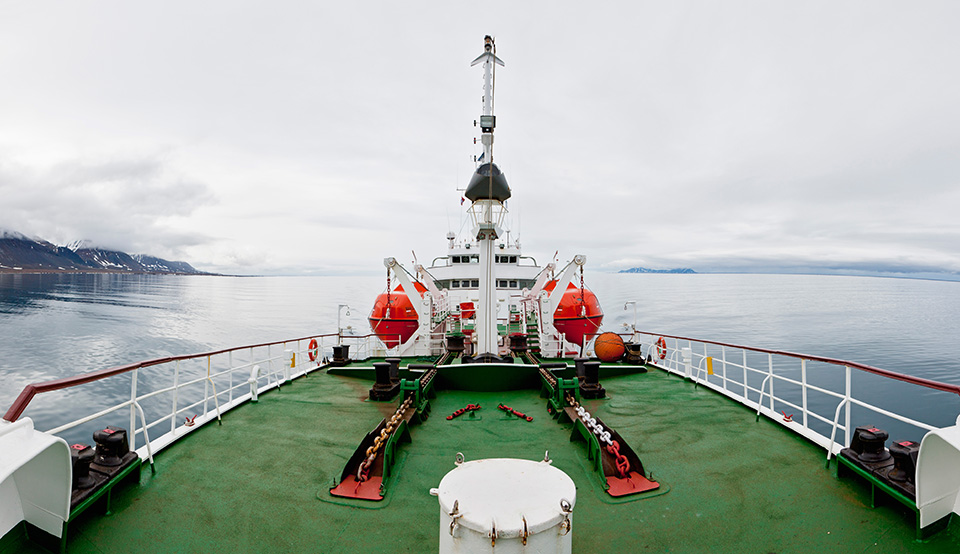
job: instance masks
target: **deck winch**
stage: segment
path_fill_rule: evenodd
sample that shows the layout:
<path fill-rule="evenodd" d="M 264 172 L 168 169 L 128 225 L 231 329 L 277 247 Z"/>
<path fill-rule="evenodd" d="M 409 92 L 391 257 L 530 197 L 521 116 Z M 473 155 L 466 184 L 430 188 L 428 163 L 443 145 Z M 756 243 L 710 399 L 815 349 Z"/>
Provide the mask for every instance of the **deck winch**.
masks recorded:
<path fill-rule="evenodd" d="M 873 471 L 893 465 L 893 458 L 884 445 L 889 436 L 887 432 L 872 426 L 862 426 L 856 428 L 849 448 L 843 449 L 841 454 L 863 469 Z"/>
<path fill-rule="evenodd" d="M 881 471 L 881 476 L 886 477 L 890 486 L 911 498 L 916 498 L 916 485 L 915 481 L 917 464 L 920 447 L 920 443 L 909 441 L 892 442 L 889 449 L 894 461 L 893 466 Z"/>
<path fill-rule="evenodd" d="M 897 482 L 904 482 L 913 481 L 916 471 L 916 466 L 920 447 L 920 443 L 912 441 L 902 441 L 891 444 L 889 450 L 894 459 L 894 467 L 889 473 L 890 479 Z"/>
<path fill-rule="evenodd" d="M 88 489 L 96 484 L 95 478 L 89 474 L 90 465 L 94 460 L 95 456 L 93 448 L 85 444 L 72 444 L 70 449 L 71 453 L 71 461 L 73 476 L 72 485 L 74 489 Z"/>
<path fill-rule="evenodd" d="M 129 446 L 126 429 L 110 426 L 108 426 L 103 429 L 94 432 L 93 437 L 96 444 L 96 449 L 94 463 L 100 466 L 111 467 L 120 466 L 123 462 L 123 457 L 129 453 Z"/>
<path fill-rule="evenodd" d="M 78 513 L 82 511 L 98 498 L 106 493 L 109 507 L 109 492 L 112 487 L 132 473 L 139 476 L 140 460 L 136 452 L 129 449 L 127 429 L 118 427 L 108 426 L 93 433 L 95 448 L 85 444 L 74 444 L 70 447 L 73 476 L 71 495 L 71 513 Z"/>
<path fill-rule="evenodd" d="M 885 446 L 888 436 L 887 432 L 872 426 L 861 426 L 856 429 L 849 448 L 842 449 L 839 456 L 838 475 L 842 476 L 844 472 L 840 468 L 849 467 L 869 481 L 888 487 L 912 501 L 916 501 L 916 470 L 920 447 L 920 443 L 907 440 L 893 442 L 888 450 Z"/>

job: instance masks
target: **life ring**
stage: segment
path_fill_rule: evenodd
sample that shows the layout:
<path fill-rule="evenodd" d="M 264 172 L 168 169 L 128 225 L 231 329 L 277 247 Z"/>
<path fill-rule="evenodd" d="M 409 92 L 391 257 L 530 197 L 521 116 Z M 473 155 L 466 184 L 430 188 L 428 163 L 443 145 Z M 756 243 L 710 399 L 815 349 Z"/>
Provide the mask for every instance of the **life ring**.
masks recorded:
<path fill-rule="evenodd" d="M 667 348 L 666 343 L 663 337 L 659 337 L 656 343 L 657 352 L 659 359 L 664 359 L 667 352 Z"/>
<path fill-rule="evenodd" d="M 318 356 L 318 344 L 316 339 L 311 339 L 311 340 L 308 346 L 308 354 L 310 361 L 316 361 Z"/>

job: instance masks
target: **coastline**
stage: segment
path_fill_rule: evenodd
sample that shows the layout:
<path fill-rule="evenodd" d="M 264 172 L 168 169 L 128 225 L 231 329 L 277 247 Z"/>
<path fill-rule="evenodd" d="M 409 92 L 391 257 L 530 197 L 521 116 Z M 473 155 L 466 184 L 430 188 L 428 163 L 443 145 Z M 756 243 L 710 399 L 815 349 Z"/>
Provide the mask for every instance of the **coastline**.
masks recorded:
<path fill-rule="evenodd" d="M 186 272 L 155 272 L 101 269 L 85 269 L 81 270 L 73 269 L 49 269 L 27 268 L 14 268 L 0 267 L 0 275 L 7 274 L 17 275 L 22 274 L 112 274 L 135 275 L 172 275 L 195 276 L 233 276 L 231 275 L 203 272 L 190 273 Z"/>

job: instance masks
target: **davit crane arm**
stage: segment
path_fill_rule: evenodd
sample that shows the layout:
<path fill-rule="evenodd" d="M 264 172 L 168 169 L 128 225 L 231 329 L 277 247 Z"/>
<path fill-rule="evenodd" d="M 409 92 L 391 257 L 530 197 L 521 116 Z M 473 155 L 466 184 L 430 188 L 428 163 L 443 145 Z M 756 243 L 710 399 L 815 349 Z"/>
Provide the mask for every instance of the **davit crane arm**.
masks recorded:
<path fill-rule="evenodd" d="M 409 274 L 395 258 L 391 257 L 386 257 L 383 262 L 385 267 L 393 271 L 403 288 L 403 293 L 406 294 L 411 304 L 417 312 L 418 320 L 418 330 L 407 342 L 407 344 L 401 347 L 401 351 L 418 339 L 418 336 L 424 333 L 429 333 L 429 325 L 431 313 L 431 299 L 428 295 L 421 296 Z M 432 281 L 428 280 L 427 288 L 434 287 Z"/>
<path fill-rule="evenodd" d="M 586 255 L 576 255 L 558 280 L 556 285 L 544 302 L 543 315 L 545 322 L 553 323 L 553 317 L 568 286 L 573 279 L 577 270 L 586 264 Z"/>
<path fill-rule="evenodd" d="M 543 335 L 561 337 L 562 344 L 562 335 L 554 325 L 554 316 L 568 286 L 573 279 L 578 268 L 582 267 L 586 262 L 586 255 L 576 255 L 563 272 L 552 291 L 548 293 L 543 290 L 548 280 L 549 276 L 555 270 L 555 264 L 550 263 L 540 275 L 533 288 L 524 295 L 524 300 L 540 300 L 540 318 Z"/>

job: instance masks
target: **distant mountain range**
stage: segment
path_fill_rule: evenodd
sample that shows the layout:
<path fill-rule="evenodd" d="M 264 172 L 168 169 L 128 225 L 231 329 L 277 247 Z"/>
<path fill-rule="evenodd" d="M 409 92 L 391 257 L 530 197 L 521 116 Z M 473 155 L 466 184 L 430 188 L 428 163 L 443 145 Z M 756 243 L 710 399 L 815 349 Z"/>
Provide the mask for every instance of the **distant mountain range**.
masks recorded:
<path fill-rule="evenodd" d="M 152 256 L 139 254 L 131 255 L 123 252 L 98 248 L 82 241 L 66 246 L 57 246 L 41 239 L 32 239 L 18 233 L 0 230 L 0 273 L 25 272 L 69 272 L 159 274 L 183 274 L 200 275 L 209 274 L 195 269 L 190 264 L 180 261 L 170 261 Z"/>
<path fill-rule="evenodd" d="M 621 270 L 617 273 L 634 273 L 657 274 L 694 274 L 697 272 L 689 268 L 680 268 L 659 270 L 639 267 L 632 268 Z"/>

